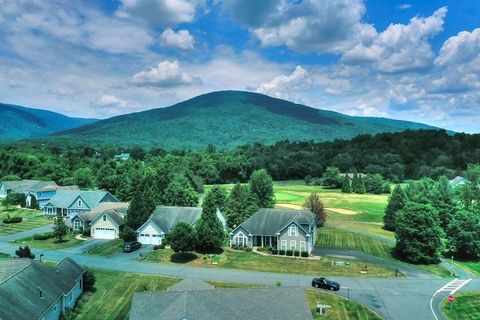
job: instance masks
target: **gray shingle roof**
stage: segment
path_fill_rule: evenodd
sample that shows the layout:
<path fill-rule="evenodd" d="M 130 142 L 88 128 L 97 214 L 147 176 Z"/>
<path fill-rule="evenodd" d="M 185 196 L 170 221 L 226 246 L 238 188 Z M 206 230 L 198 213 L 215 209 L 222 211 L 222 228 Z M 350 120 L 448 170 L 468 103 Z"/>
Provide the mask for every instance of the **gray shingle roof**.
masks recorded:
<path fill-rule="evenodd" d="M 90 191 L 68 190 L 58 190 L 55 196 L 50 199 L 49 203 L 55 207 L 60 208 L 68 208 L 78 196 L 81 196 L 82 198 L 91 209 L 96 208 L 100 202 L 109 192 L 105 191 L 95 190 L 97 191 Z"/>
<path fill-rule="evenodd" d="M 46 187 L 57 186 L 57 184 L 53 181 L 48 181 L 28 180 L 21 180 L 17 181 L 2 181 L 4 182 L 0 183 L 4 185 L 5 189 L 10 190 L 15 193 L 26 193 L 30 190 L 34 190 L 39 189 Z"/>
<path fill-rule="evenodd" d="M 237 289 L 207 290 L 195 291 L 149 292 L 135 293 L 133 299 L 130 320 L 145 320 L 154 319 L 177 320 L 223 320 L 232 318 L 254 320 L 309 320 L 313 318 L 305 297 L 304 289 L 295 287 L 285 287 L 281 288 L 259 288 Z"/>
<path fill-rule="evenodd" d="M 170 292 L 175 291 L 192 291 L 209 290 L 213 290 L 214 288 L 213 286 L 203 281 L 189 278 L 187 278 L 171 286 L 166 290 Z"/>
<path fill-rule="evenodd" d="M 71 290 L 75 284 L 77 279 L 83 274 L 84 269 L 68 257 L 54 267 L 52 267 L 40 262 L 27 259 L 10 259 L 1 261 L 3 267 L 8 264 L 17 265 L 22 264 L 22 269 L 6 278 L 0 281 L 0 319 L 36 319 L 42 315 L 50 306 L 54 304 L 61 295 L 65 294 Z M 40 297 L 40 290 L 42 294 Z"/>
<path fill-rule="evenodd" d="M 90 222 L 94 220 L 99 216 L 104 213 L 108 214 L 117 224 L 122 225 L 124 224 L 124 218 L 127 212 L 129 204 L 126 202 L 103 202 L 98 204 L 96 208 L 90 211 L 81 212 L 78 215 L 83 221 Z"/>
<path fill-rule="evenodd" d="M 181 222 L 185 222 L 192 225 L 200 219 L 202 211 L 202 209 L 197 207 L 183 207 L 161 206 L 157 206 L 155 210 L 152 214 L 149 219 L 163 231 L 166 233 L 170 230 L 175 227 L 177 223 Z"/>
<path fill-rule="evenodd" d="M 263 208 L 258 211 L 240 225 L 242 227 L 253 235 L 274 235 L 279 232 L 291 222 L 294 221 L 301 226 L 302 225 L 309 225 L 315 223 L 315 217 L 313 213 L 309 211 L 303 210 L 279 209 L 271 209 Z"/>

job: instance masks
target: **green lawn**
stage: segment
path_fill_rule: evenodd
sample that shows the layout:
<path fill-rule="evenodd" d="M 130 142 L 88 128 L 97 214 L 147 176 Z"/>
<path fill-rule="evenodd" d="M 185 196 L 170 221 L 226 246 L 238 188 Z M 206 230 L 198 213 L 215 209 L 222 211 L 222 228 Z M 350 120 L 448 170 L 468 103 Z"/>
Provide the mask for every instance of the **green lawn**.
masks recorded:
<path fill-rule="evenodd" d="M 368 274 L 364 274 L 360 272 L 366 263 L 355 260 L 341 259 L 350 263 L 350 266 L 338 267 L 332 266 L 332 259 L 323 256 L 320 260 L 315 260 L 297 259 L 285 257 L 271 256 L 263 256 L 252 252 L 236 251 L 228 249 L 221 254 L 212 256 L 211 258 L 200 254 L 174 254 L 171 249 L 161 249 L 150 252 L 146 254 L 146 262 L 165 263 L 182 263 L 191 266 L 238 269 L 255 271 L 287 273 L 317 275 L 344 276 L 377 277 L 394 277 L 394 270 L 370 264 Z"/>
<path fill-rule="evenodd" d="M 314 315 L 314 319 L 349 320 L 362 320 L 381 319 L 374 313 L 365 307 L 351 300 L 349 301 L 342 297 L 323 291 L 308 289 L 306 292 L 306 296 L 310 307 Z M 327 311 L 325 315 L 321 316 L 315 313 L 315 310 L 317 303 L 332 306 Z"/>
<path fill-rule="evenodd" d="M 75 239 L 75 234 L 69 233 L 60 243 L 56 238 L 52 238 L 44 240 L 35 240 L 31 237 L 21 239 L 13 241 L 12 242 L 23 246 L 27 245 L 31 248 L 43 249 L 48 250 L 54 250 L 67 248 L 79 243 L 83 241 Z"/>
<path fill-rule="evenodd" d="M 0 236 L 7 235 L 43 226 L 52 223 L 52 220 L 44 216 L 41 211 L 19 208 L 14 208 L 10 210 L 7 210 L 6 207 L 0 205 Z M 11 218 L 12 217 L 22 217 L 23 219 L 22 223 L 9 224 L 5 224 L 1 221 L 6 218 L 9 214 Z"/>
<path fill-rule="evenodd" d="M 454 260 L 454 264 L 468 272 L 471 273 L 476 276 L 480 276 L 480 261 L 462 261 Z M 449 261 L 450 262 L 451 262 L 450 258 Z"/>
<path fill-rule="evenodd" d="M 208 280 L 204 282 L 211 284 L 210 285 L 214 286 L 214 289 L 228 289 L 233 288 L 231 289 L 240 288 L 259 288 L 264 287 L 266 286 L 255 284 L 250 284 L 238 283 L 230 282 L 214 281 L 210 281 Z"/>
<path fill-rule="evenodd" d="M 88 255 L 95 255 L 108 257 L 118 253 L 122 252 L 123 245 L 124 241 L 120 239 L 116 239 L 98 245 L 91 249 L 90 249 L 86 252 L 84 252 Z"/>
<path fill-rule="evenodd" d="M 448 319 L 455 320 L 459 319 L 466 320 L 475 320 L 480 319 L 480 292 L 468 292 L 466 293 L 460 293 L 455 296 L 455 302 L 450 306 L 448 302 L 445 299 L 442 304 L 442 312 L 446 315 Z"/>
<path fill-rule="evenodd" d="M 10 255 L 9 254 L 1 253 L 0 254 L 0 259 L 3 259 L 10 258 Z"/>
<path fill-rule="evenodd" d="M 131 307 L 131 303 L 134 292 L 138 292 L 146 290 L 151 291 L 164 291 L 180 279 L 142 275 L 139 274 L 95 269 L 96 283 L 96 292 L 84 294 L 79 301 L 78 306 L 75 311 L 78 312 L 77 320 L 83 319 L 88 320 L 93 319 L 114 320 L 127 319 L 129 311 Z"/>

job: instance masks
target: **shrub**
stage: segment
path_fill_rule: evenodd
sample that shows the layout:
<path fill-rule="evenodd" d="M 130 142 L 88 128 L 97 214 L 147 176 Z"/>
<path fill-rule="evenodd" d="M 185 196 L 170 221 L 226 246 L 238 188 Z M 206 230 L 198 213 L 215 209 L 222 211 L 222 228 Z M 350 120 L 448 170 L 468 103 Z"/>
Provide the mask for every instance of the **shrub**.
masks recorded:
<path fill-rule="evenodd" d="M 251 252 L 252 250 L 252 248 L 248 247 L 247 246 L 244 250 L 247 252 Z"/>
<path fill-rule="evenodd" d="M 159 245 L 155 245 L 153 246 L 153 250 L 165 249 L 165 244 L 163 243 Z"/>
<path fill-rule="evenodd" d="M 300 252 L 298 251 L 294 251 L 293 254 L 294 256 L 299 257 L 300 256 Z"/>
<path fill-rule="evenodd" d="M 90 237 L 91 235 L 91 229 L 89 228 L 87 228 L 82 231 L 82 235 L 86 237 Z"/>
<path fill-rule="evenodd" d="M 309 255 L 307 251 L 302 251 L 301 254 L 302 257 L 308 257 Z"/>
<path fill-rule="evenodd" d="M 272 254 L 277 255 L 279 251 L 279 250 L 276 249 L 272 249 L 271 253 L 272 251 Z"/>
<path fill-rule="evenodd" d="M 285 255 L 286 251 L 282 249 L 283 250 L 279 250 L 279 255 Z"/>
<path fill-rule="evenodd" d="M 46 240 L 54 237 L 53 232 L 45 232 L 47 233 L 38 234 L 34 234 L 33 237 L 34 240 Z"/>
<path fill-rule="evenodd" d="M 96 290 L 94 286 L 96 281 L 96 279 L 95 275 L 92 270 L 87 269 L 86 270 L 83 275 L 83 277 L 84 291 L 88 292 L 88 291 L 93 292 L 97 291 Z"/>
<path fill-rule="evenodd" d="M 293 251 L 291 250 L 287 250 L 286 253 L 287 256 L 292 256 L 293 255 Z"/>
<path fill-rule="evenodd" d="M 23 220 L 22 217 L 13 217 L 7 216 L 4 220 L 3 218 L 3 223 L 8 224 L 20 223 Z"/>

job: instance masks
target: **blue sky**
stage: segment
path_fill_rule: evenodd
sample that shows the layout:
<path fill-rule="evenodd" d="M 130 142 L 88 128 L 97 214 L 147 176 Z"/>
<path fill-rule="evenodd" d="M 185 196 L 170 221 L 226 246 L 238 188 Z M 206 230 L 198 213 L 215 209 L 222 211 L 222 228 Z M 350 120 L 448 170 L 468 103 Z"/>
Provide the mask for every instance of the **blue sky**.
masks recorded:
<path fill-rule="evenodd" d="M 454 1 L 318 0 L 130 0 L 81 1 L 35 0 L 30 1 L 0 0 L 0 100 L 4 102 L 43 108 L 74 116 L 103 118 L 172 104 L 210 91 L 231 89 L 254 91 L 320 108 L 361 116 L 381 116 L 422 122 L 458 131 L 479 132 L 480 105 L 480 7 L 477 0 Z"/>

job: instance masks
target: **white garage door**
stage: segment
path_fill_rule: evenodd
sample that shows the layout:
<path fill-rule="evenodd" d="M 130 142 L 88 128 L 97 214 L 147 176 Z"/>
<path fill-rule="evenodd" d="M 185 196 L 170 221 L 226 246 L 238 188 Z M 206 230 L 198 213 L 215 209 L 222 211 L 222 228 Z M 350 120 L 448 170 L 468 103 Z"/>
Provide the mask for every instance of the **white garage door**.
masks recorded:
<path fill-rule="evenodd" d="M 115 239 L 115 229 L 111 228 L 95 228 L 94 237 L 94 238 L 101 239 Z"/>
<path fill-rule="evenodd" d="M 143 244 L 148 244 L 157 245 L 161 244 L 161 236 L 157 234 L 140 233 L 138 237 L 138 241 Z"/>

